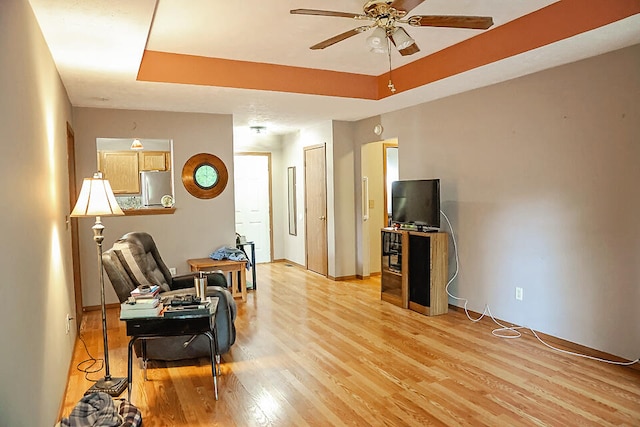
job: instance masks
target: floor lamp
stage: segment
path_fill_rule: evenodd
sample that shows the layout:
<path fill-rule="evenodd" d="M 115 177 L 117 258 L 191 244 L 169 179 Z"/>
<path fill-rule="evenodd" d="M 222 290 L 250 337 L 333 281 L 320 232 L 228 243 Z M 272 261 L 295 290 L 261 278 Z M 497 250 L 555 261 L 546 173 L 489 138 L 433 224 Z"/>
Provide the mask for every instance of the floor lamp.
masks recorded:
<path fill-rule="evenodd" d="M 96 221 L 93 227 L 94 239 L 97 245 L 100 290 L 101 294 L 102 326 L 103 335 L 104 353 L 105 377 L 97 381 L 85 394 L 96 392 L 104 392 L 114 396 L 119 396 L 127 386 L 127 378 L 112 378 L 110 374 L 108 348 L 106 313 L 102 253 L 103 231 L 105 227 L 101 222 L 101 216 L 109 216 L 124 215 L 116 200 L 108 180 L 102 179 L 102 175 L 98 172 L 91 178 L 85 178 L 77 201 L 70 217 L 95 217 Z"/>

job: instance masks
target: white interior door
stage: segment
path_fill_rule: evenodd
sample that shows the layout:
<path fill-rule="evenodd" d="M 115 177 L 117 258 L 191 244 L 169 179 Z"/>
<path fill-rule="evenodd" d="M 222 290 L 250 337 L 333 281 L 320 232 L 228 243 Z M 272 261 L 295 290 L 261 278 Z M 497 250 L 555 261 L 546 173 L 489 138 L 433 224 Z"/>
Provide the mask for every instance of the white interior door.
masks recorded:
<path fill-rule="evenodd" d="M 235 215 L 236 232 L 247 237 L 247 241 L 255 242 L 256 258 L 256 263 L 271 262 L 271 243 L 270 158 L 266 155 L 236 155 L 234 159 Z"/>

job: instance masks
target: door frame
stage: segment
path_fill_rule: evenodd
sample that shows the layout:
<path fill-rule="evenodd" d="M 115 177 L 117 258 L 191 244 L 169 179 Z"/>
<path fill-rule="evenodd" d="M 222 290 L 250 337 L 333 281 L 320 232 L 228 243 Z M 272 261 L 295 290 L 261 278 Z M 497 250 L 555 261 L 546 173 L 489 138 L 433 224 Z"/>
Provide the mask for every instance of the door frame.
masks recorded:
<path fill-rule="evenodd" d="M 399 149 L 397 139 L 393 142 L 389 142 L 385 141 L 383 144 L 383 174 L 385 186 L 384 189 L 384 214 L 385 222 L 383 226 L 386 227 L 389 225 L 389 213 L 387 208 L 390 195 L 387 190 L 388 175 L 387 168 L 388 161 L 387 156 L 387 150 L 390 148 L 394 148 Z"/>
<path fill-rule="evenodd" d="M 232 155 L 237 156 L 263 156 L 267 157 L 268 190 L 269 210 L 269 228 L 270 262 L 273 262 L 274 258 L 273 228 L 273 210 L 272 187 L 272 157 L 270 152 L 254 152 L 249 151 L 245 152 L 236 152 Z"/>
<path fill-rule="evenodd" d="M 80 264 L 79 236 L 78 225 L 78 218 L 67 216 L 67 226 L 70 227 L 73 277 L 75 306 L 76 329 L 79 332 L 81 326 L 83 313 L 83 303 L 82 286 Z M 75 139 L 74 132 L 70 124 L 67 121 L 66 126 L 67 160 L 69 200 L 69 212 L 73 211 L 78 195 L 76 181 L 75 154 Z"/>

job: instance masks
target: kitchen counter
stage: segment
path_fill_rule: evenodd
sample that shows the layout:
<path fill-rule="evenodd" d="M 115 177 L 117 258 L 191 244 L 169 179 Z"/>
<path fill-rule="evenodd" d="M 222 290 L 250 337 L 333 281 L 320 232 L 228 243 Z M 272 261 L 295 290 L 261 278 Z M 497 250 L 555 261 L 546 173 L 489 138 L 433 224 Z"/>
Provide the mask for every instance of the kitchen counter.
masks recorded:
<path fill-rule="evenodd" d="M 122 210 L 126 216 L 145 215 L 157 215 L 172 214 L 176 211 L 175 207 L 168 208 L 160 207 L 140 207 L 142 208 L 124 209 Z"/>

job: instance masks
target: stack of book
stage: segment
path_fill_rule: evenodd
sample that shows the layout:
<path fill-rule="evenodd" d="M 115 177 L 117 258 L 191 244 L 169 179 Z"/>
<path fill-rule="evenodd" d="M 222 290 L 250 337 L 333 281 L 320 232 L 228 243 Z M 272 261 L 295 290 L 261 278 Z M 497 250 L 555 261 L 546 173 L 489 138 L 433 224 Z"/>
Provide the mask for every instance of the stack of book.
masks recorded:
<path fill-rule="evenodd" d="M 152 285 L 150 286 L 139 286 L 130 293 L 131 297 L 125 302 L 121 304 L 121 311 L 120 318 L 125 319 L 160 316 L 164 304 L 162 304 L 159 297 L 160 289 L 159 285 Z"/>
<path fill-rule="evenodd" d="M 158 297 L 153 298 L 130 298 L 128 301 L 121 304 L 120 319 L 127 319 L 147 317 L 154 317 L 159 316 L 163 309 L 163 305 Z"/>
<path fill-rule="evenodd" d="M 151 285 L 149 286 L 140 286 L 133 290 L 130 294 L 133 298 L 138 299 L 151 299 L 159 297 L 158 296 L 161 288 L 157 285 Z"/>
<path fill-rule="evenodd" d="M 191 304 L 187 305 L 181 303 L 179 304 L 172 304 L 169 302 L 166 303 L 165 308 L 163 313 L 164 317 L 196 316 L 198 316 L 210 314 L 211 300 L 208 296 L 205 300 L 199 301 L 195 301 Z"/>

